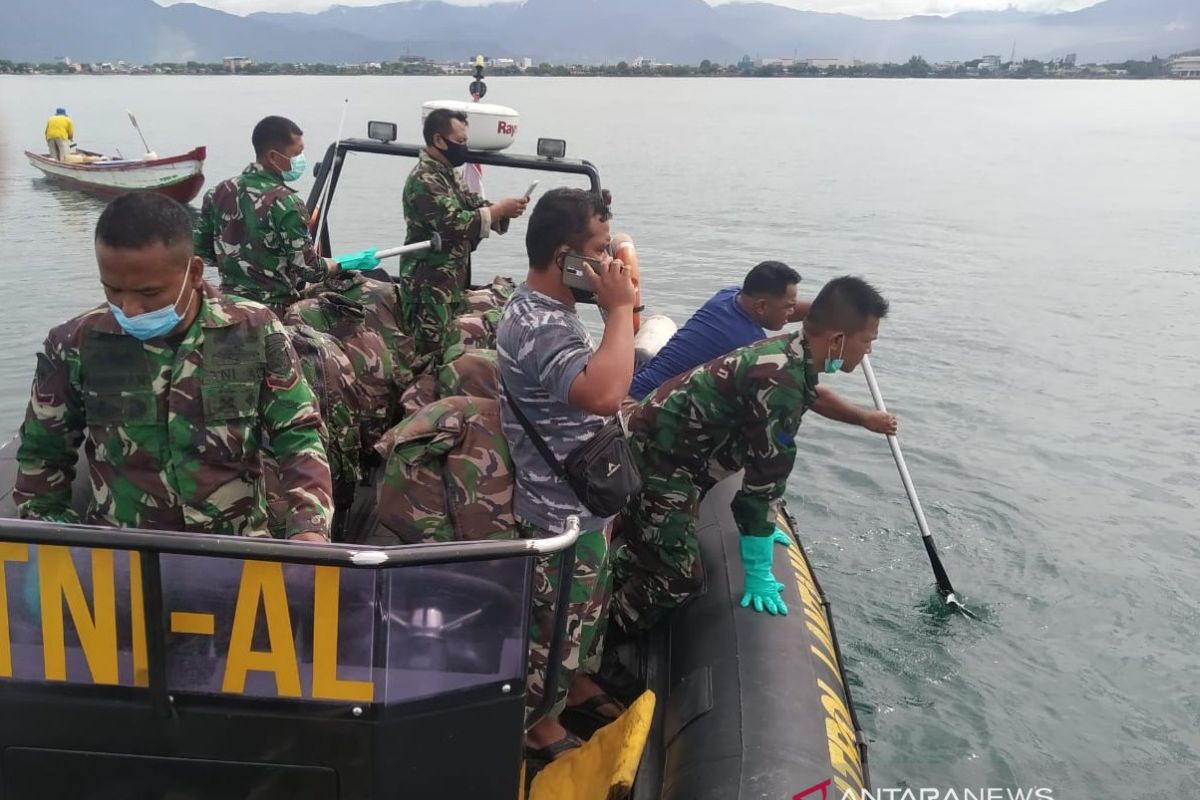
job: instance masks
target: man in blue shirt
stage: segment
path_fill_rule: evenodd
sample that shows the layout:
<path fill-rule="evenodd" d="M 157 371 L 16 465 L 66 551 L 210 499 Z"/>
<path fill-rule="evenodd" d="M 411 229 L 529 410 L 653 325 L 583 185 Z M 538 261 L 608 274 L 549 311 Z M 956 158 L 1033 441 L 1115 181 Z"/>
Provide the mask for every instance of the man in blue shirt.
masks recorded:
<path fill-rule="evenodd" d="M 630 393 L 634 398 L 642 399 L 672 377 L 766 337 L 766 330 L 779 331 L 788 323 L 803 321 L 811 302 L 797 299 L 797 286 L 802 277 L 793 269 L 778 261 L 765 261 L 754 267 L 747 275 L 741 288 L 734 286 L 720 290 L 678 331 L 658 353 L 635 374 Z"/>

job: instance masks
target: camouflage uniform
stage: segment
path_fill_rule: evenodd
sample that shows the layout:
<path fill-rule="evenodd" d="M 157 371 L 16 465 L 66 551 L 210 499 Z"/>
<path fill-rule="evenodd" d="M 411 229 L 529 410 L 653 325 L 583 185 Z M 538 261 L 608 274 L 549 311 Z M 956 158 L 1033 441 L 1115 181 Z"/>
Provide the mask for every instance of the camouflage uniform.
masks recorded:
<path fill-rule="evenodd" d="M 808 347 L 798 332 L 764 340 L 712 361 L 670 381 L 626 413 L 632 448 L 644 481 L 641 499 L 631 508 L 624 546 L 614 555 L 614 614 L 627 630 L 649 629 L 700 585 L 702 571 L 695 531 L 695 519 L 702 496 L 718 481 L 745 468 L 744 485 L 731 504 L 734 518 L 742 535 L 770 536 L 775 528 L 772 504 L 782 496 L 796 456 L 794 439 L 803 414 L 815 401 L 818 378 Z"/>
<path fill-rule="evenodd" d="M 512 509 L 513 475 L 508 446 L 500 428 L 498 400 L 461 396 L 435 401 L 389 431 L 375 448 L 387 463 L 377 487 L 378 528 L 367 536 L 367 544 L 391 544 L 516 538 L 517 528 Z"/>
<path fill-rule="evenodd" d="M 443 342 L 444 352 L 459 347 L 487 349 L 496 349 L 496 333 L 502 314 L 502 308 L 492 308 L 485 311 L 458 315 L 451 320 L 447 334 Z"/>
<path fill-rule="evenodd" d="M 415 415 L 425 406 L 441 398 L 464 395 L 474 397 L 497 399 L 500 393 L 496 351 L 454 346 L 445 352 L 443 363 L 436 376 L 429 374 L 422 375 L 406 390 L 400 401 L 405 418 Z"/>
<path fill-rule="evenodd" d="M 333 292 L 326 292 L 313 299 L 307 299 L 294 304 L 283 317 L 285 323 L 291 325 L 303 324 L 330 335 L 337 341 L 349 360 L 362 401 L 359 417 L 364 454 L 370 449 L 395 421 L 399 394 L 394 378 L 395 372 L 391 352 L 381 335 L 367 326 L 365 309 L 360 304 Z"/>
<path fill-rule="evenodd" d="M 143 342 L 124 334 L 106 306 L 101 306 L 52 329 L 40 354 L 18 453 L 19 471 L 13 493 L 23 518 L 78 522 L 70 501 L 78 445 L 84 441 L 92 490 L 85 522 L 110 526 L 257 536 L 267 536 L 267 512 L 261 459 L 263 440 L 268 437 L 276 454 L 288 500 L 287 534 L 329 530 L 332 512 L 330 470 L 321 441 L 323 427 L 311 392 L 280 322 L 262 305 L 222 297 L 205 283 L 203 302 L 195 322 L 180 336 Z"/>
<path fill-rule="evenodd" d="M 555 701 L 549 713 L 551 717 L 562 713 L 570 680 L 580 671 L 593 673 L 599 670 L 601 650 L 607 621 L 612 578 L 608 557 L 609 530 L 583 531 L 576 543 L 575 563 L 568 600 L 567 620 L 562 661 L 559 665 Z M 526 707 L 531 710 L 537 707 L 544 696 L 549 649 L 554 629 L 556 591 L 559 584 L 558 557 L 538 561 L 534 572 L 530 640 L 530 662 L 526 690 Z M 521 525 L 523 538 L 543 538 L 551 534 Z"/>
<path fill-rule="evenodd" d="M 324 443 L 331 470 L 335 508 L 340 512 L 347 508 L 353 500 L 355 488 L 361 479 L 361 462 L 362 451 L 360 421 L 364 398 L 350 362 L 335 338 L 305 325 L 286 328 L 299 358 L 303 373 L 313 392 L 327 432 Z M 340 519 L 335 519 L 333 527 L 336 534 Z M 272 513 L 272 524 L 279 517 Z"/>
<path fill-rule="evenodd" d="M 470 279 L 471 253 L 488 234 L 492 225 L 488 202 L 466 188 L 455 169 L 436 160 L 423 148 L 418 162 L 407 179 L 403 192 L 403 209 L 407 226 L 406 244 L 429 240 L 434 232 L 442 238 L 442 249 L 402 255 L 400 265 L 401 302 L 403 329 L 413 337 L 417 355 L 436 355 L 440 352 L 449 322 L 461 307 Z M 508 221 L 503 219 L 495 227 L 500 234 L 507 230 Z"/>
<path fill-rule="evenodd" d="M 265 304 L 281 316 L 287 306 L 300 298 L 299 289 L 302 281 L 317 282 L 328 273 L 324 260 L 316 252 L 308 227 L 309 214 L 302 199 L 275 173 L 254 162 L 238 176 L 222 182 L 208 192 L 204 198 L 194 237 L 195 252 L 209 264 L 214 264 L 221 276 L 221 291 Z"/>
<path fill-rule="evenodd" d="M 381 336 L 392 355 L 393 367 L 393 379 L 397 388 L 397 394 L 411 383 L 419 366 L 411 337 L 401 331 L 399 290 L 395 283 L 368 278 L 358 272 L 340 272 L 331 274 L 321 283 L 308 287 L 303 294 L 306 299 L 314 299 L 331 291 L 350 301 L 360 304 L 364 308 L 366 326 Z"/>
<path fill-rule="evenodd" d="M 506 302 L 515 293 L 515 284 L 511 278 L 500 276 L 495 276 L 491 284 L 470 289 L 465 292 L 463 310 L 470 313 L 481 313 L 494 309 L 502 309 Z"/>

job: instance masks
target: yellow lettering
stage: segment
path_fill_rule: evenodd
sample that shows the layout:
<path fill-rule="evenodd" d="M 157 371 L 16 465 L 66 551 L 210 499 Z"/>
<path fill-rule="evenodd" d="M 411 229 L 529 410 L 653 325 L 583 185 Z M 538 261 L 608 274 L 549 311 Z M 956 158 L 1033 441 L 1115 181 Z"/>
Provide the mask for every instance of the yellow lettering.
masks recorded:
<path fill-rule="evenodd" d="M 853 781 L 858 786 L 862 786 L 861 762 L 848 710 L 843 701 L 823 680 L 817 679 L 818 687 L 822 693 L 822 704 L 827 714 L 826 728 L 831 764 L 835 771 Z"/>
<path fill-rule="evenodd" d="M 246 561 L 243 566 L 222 687 L 222 691 L 229 693 L 244 693 L 247 673 L 252 670 L 272 673 L 275 677 L 277 695 L 291 697 L 301 697 L 300 682 L 282 567 L 281 563 Z M 270 648 L 265 652 L 251 650 L 258 614 L 260 596 L 265 612 Z"/>
<path fill-rule="evenodd" d="M 317 567 L 315 571 L 312 690 L 312 698 L 368 702 L 373 699 L 373 683 L 369 681 L 342 680 L 337 677 L 337 659 L 339 635 L 339 605 L 340 569 L 335 567 Z"/>
<path fill-rule="evenodd" d="M 114 685 L 119 683 L 118 675 L 114 564 L 113 550 L 91 549 L 94 616 L 90 611 L 69 548 L 44 545 L 38 547 L 38 560 L 45 674 L 46 680 L 67 680 L 63 604 L 65 600 L 94 683 Z"/>
<path fill-rule="evenodd" d="M 840 671 L 835 664 L 835 652 L 832 642 L 832 636 L 819 598 L 813 585 L 804 579 L 807 572 L 800 556 L 792 550 L 788 550 L 796 576 L 797 588 L 804 608 L 807 621 L 807 628 L 823 647 L 823 651 L 815 645 L 811 645 L 812 652 L 817 655 L 841 684 L 842 678 Z"/>
<path fill-rule="evenodd" d="M 12 665 L 11 642 L 9 613 L 7 595 L 6 569 L 5 564 L 9 561 L 28 562 L 28 548 L 26 544 L 8 543 L 0 543 L 0 677 L 13 677 Z"/>
<path fill-rule="evenodd" d="M 840 683 L 840 674 L 825 652 L 820 649 L 815 645 L 810 645 L 811 652 L 817 656 L 827 667 L 834 675 L 838 677 Z"/>
<path fill-rule="evenodd" d="M 186 612 L 172 612 L 170 616 L 170 629 L 172 633 L 182 634 L 213 635 L 215 630 L 215 617 L 211 614 Z"/>
<path fill-rule="evenodd" d="M 144 687 L 149 685 L 146 631 L 140 559 L 140 553 L 130 550 L 130 611 L 132 644 L 133 680 L 135 686 Z"/>

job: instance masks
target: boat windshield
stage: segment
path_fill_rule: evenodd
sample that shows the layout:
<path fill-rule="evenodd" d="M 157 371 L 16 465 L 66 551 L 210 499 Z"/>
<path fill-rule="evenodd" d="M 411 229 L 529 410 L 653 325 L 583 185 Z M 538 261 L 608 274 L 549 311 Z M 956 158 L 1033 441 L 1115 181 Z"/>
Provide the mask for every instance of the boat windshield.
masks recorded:
<path fill-rule="evenodd" d="M 270 560 L 7 542 L 0 533 L 0 677 L 16 682 L 146 687 L 160 680 L 172 695 L 226 695 L 304 701 L 391 704 L 497 682 L 524 681 L 529 558 L 512 558 L 461 563 L 371 568 L 294 564 Z"/>

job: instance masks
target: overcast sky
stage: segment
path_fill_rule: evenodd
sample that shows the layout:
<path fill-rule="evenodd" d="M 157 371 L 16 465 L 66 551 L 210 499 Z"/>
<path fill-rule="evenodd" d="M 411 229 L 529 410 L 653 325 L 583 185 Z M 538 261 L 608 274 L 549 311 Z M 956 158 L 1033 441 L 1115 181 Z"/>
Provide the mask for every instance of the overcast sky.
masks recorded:
<path fill-rule="evenodd" d="M 987 9 L 1002 9 L 1010 5 L 1023 9 L 1039 11 L 1073 10 L 1093 5 L 1099 0 L 768 0 L 775 4 L 816 11 L 841 12 L 876 18 L 898 18 L 915 14 L 929 13 L 946 14 L 964 10 Z M 187 1 L 239 14 L 245 14 L 260 11 L 320 11 L 334 4 L 329 0 L 157 0 L 163 5 L 170 5 L 174 2 Z M 382 0 L 340 0 L 340 4 L 361 6 L 380 5 Z M 447 0 L 458 5 L 482 5 L 496 0 Z M 729 0 L 707 0 L 714 5 Z"/>

